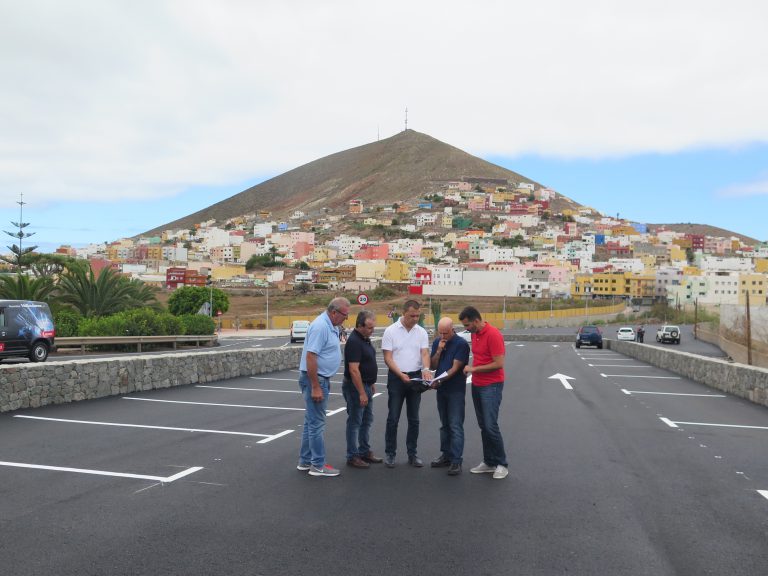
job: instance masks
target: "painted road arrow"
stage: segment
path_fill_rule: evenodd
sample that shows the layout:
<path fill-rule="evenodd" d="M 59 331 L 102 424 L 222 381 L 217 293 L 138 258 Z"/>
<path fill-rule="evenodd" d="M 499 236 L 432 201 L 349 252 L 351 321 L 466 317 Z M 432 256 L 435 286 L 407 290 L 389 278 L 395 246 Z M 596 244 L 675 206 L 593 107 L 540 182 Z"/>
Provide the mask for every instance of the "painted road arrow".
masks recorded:
<path fill-rule="evenodd" d="M 558 373 L 548 378 L 549 379 L 553 379 L 560 380 L 565 389 L 573 389 L 568 380 L 572 380 L 573 378 L 569 376 Z"/>

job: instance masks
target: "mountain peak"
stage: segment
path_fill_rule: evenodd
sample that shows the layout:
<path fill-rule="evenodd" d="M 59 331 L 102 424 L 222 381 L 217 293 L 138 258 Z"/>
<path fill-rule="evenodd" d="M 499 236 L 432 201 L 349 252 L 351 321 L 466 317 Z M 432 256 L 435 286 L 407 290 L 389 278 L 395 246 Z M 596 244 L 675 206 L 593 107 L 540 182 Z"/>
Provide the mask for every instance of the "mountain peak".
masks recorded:
<path fill-rule="evenodd" d="M 265 210 L 278 214 L 287 214 L 297 209 L 309 213 L 326 208 L 345 211 L 349 200 L 360 199 L 366 204 L 380 204 L 406 201 L 423 195 L 441 182 L 475 178 L 506 180 L 511 183 L 536 183 L 524 176 L 476 157 L 423 133 L 408 129 L 388 138 L 329 155 L 291 170 L 243 191 L 214 205 L 154 229 L 145 234 L 153 234 L 166 229 L 188 228 L 197 223 L 213 219 L 219 221 L 246 214 Z"/>

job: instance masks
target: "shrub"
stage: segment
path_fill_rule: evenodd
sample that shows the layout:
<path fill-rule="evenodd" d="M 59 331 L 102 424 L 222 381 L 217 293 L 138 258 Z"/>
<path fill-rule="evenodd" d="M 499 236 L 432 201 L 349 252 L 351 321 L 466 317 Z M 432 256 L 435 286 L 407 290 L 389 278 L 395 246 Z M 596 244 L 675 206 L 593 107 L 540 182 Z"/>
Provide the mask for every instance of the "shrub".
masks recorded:
<path fill-rule="evenodd" d="M 143 336 L 166 335 L 179 335 L 184 333 L 184 326 L 181 320 L 171 314 L 163 312 L 159 313 L 147 308 L 141 308 L 101 317 L 85 318 L 80 321 L 78 328 L 79 335 L 84 336 Z"/>
<path fill-rule="evenodd" d="M 78 335 L 78 325 L 82 318 L 81 314 L 75 310 L 67 309 L 62 309 L 54 314 L 54 323 L 57 337 L 72 337 Z"/>
<path fill-rule="evenodd" d="M 196 314 L 190 314 L 178 317 L 183 326 L 184 334 L 193 335 L 207 335 L 214 334 L 215 330 L 215 323 L 213 319 L 207 316 Z M 250 327 L 248 325 L 251 321 L 246 321 L 246 327 Z"/>

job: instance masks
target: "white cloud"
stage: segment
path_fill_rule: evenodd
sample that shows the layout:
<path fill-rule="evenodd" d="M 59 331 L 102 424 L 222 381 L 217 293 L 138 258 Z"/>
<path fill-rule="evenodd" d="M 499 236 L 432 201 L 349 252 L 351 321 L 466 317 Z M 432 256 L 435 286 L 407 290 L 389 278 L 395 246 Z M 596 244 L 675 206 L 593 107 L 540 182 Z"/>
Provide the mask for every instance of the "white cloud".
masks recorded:
<path fill-rule="evenodd" d="M 717 196 L 728 198 L 739 198 L 761 196 L 768 196 L 768 178 L 763 180 L 748 183 L 736 184 L 727 187 L 717 192 Z"/>
<path fill-rule="evenodd" d="M 768 42 L 764 32 L 768 3 L 742 0 L 623 3 L 594 0 L 580 1 L 505 2 L 488 0 L 367 3 L 345 0 L 325 2 L 167 1 L 106 2 L 29 0 L 6 5 L 0 25 L 0 126 L 0 207 L 12 205 L 21 190 L 31 204 L 63 199 L 104 200 L 172 195 L 191 185 L 223 184 L 265 173 L 276 173 L 337 151 L 396 133 L 403 127 L 403 110 L 407 104 L 411 127 L 477 154 L 512 155 L 528 152 L 569 157 L 600 157 L 768 141 L 768 77 L 764 73 Z"/>

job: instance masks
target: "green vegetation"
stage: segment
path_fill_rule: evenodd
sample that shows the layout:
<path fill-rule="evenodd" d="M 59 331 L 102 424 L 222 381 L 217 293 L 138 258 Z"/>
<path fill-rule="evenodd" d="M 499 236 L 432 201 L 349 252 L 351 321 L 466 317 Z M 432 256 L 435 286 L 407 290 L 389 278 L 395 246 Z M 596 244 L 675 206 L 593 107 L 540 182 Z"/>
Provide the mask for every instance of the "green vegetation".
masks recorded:
<path fill-rule="evenodd" d="M 76 310 L 84 317 L 104 316 L 142 306 L 159 307 L 152 288 L 137 280 L 130 280 L 108 268 L 102 270 L 97 278 L 92 269 L 85 270 L 78 268 L 68 271 L 60 277 L 56 290 L 56 300 L 61 304 L 66 305 Z"/>
<path fill-rule="evenodd" d="M 175 290 L 168 300 L 168 309 L 171 314 L 178 316 L 190 314 L 196 314 L 206 302 L 210 302 L 212 291 L 213 309 L 213 316 L 219 311 L 223 313 L 227 312 L 229 308 L 229 297 L 224 291 L 215 288 L 211 289 L 202 287 L 183 287 Z"/>

